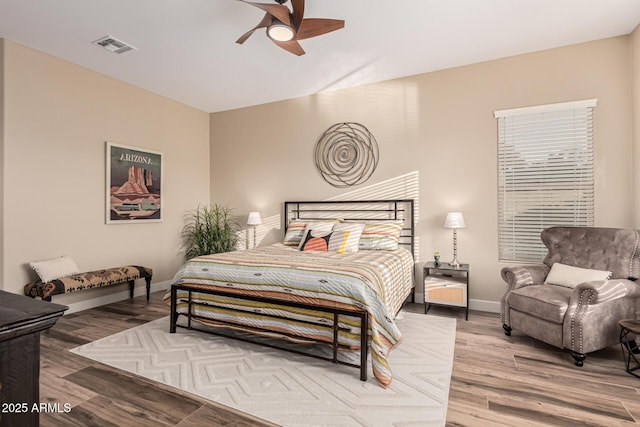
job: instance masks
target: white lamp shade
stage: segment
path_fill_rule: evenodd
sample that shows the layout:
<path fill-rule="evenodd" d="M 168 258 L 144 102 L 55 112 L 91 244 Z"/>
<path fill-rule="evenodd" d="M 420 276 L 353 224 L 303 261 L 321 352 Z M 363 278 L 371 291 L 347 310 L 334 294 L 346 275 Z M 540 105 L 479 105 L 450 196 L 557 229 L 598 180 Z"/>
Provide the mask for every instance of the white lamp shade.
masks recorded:
<path fill-rule="evenodd" d="M 248 217 L 247 224 L 248 225 L 258 225 L 262 224 L 262 221 L 261 216 L 259 212 L 250 212 Z"/>
<path fill-rule="evenodd" d="M 446 218 L 444 225 L 444 228 L 465 228 L 466 226 L 462 212 L 448 212 Z"/>

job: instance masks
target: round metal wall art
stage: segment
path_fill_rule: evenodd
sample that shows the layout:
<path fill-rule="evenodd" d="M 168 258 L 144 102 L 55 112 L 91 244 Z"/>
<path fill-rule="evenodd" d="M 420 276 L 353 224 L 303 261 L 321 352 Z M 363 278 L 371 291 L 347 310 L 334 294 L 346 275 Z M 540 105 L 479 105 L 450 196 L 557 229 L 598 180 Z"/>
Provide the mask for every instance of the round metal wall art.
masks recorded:
<path fill-rule="evenodd" d="M 357 123 L 349 122 L 334 124 L 325 131 L 316 144 L 315 153 L 315 166 L 325 181 L 337 188 L 344 188 L 365 182 L 374 172 L 378 164 L 379 152 L 377 142 L 369 130 L 364 126 Z"/>

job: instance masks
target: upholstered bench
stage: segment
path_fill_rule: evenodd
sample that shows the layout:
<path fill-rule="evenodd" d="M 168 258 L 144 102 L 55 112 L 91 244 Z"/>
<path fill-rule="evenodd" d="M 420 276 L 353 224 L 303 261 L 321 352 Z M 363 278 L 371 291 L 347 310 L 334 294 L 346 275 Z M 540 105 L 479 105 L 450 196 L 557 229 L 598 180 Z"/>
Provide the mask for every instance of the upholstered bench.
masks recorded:
<path fill-rule="evenodd" d="M 133 299 L 135 279 L 144 278 L 146 282 L 146 293 L 147 301 L 149 300 L 150 286 L 153 273 L 151 268 L 133 265 L 74 274 L 44 283 L 40 280 L 27 284 L 24 289 L 25 295 L 33 297 L 40 297 L 46 301 L 51 301 L 51 297 L 55 295 L 75 292 L 87 289 L 98 288 L 128 282 L 130 287 L 130 297 Z"/>

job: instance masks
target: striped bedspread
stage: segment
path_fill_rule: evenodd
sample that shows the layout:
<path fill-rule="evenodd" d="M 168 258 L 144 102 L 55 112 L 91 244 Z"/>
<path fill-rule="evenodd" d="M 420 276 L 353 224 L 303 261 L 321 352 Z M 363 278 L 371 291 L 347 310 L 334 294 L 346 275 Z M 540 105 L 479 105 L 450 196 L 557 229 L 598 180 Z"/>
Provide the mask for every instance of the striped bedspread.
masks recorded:
<path fill-rule="evenodd" d="M 391 251 L 360 251 L 356 253 L 342 254 L 315 251 L 305 252 L 279 244 L 248 250 L 198 257 L 187 262 L 176 274 L 173 283 L 198 287 L 213 286 L 242 295 L 259 295 L 293 301 L 367 311 L 369 315 L 369 344 L 374 376 L 384 388 L 390 384 L 392 376 L 387 360 L 388 354 L 401 340 L 401 334 L 393 320 L 413 286 L 413 259 L 409 251 L 402 249 Z M 284 337 L 279 333 L 296 335 L 295 341 L 304 342 L 309 339 L 332 342 L 333 332 L 324 326 L 333 324 L 333 315 L 321 312 L 194 292 L 192 298 L 195 303 L 195 319 L 209 326 L 226 326 L 215 320 L 231 322 L 240 329 L 263 328 L 273 332 L 270 336 Z M 339 315 L 339 344 L 355 349 L 360 347 L 359 320 L 355 317 Z M 178 291 L 177 312 L 187 314 L 188 292 Z M 166 292 L 165 302 L 170 303 L 170 292 Z M 266 316 L 262 314 L 278 315 L 284 318 Z"/>

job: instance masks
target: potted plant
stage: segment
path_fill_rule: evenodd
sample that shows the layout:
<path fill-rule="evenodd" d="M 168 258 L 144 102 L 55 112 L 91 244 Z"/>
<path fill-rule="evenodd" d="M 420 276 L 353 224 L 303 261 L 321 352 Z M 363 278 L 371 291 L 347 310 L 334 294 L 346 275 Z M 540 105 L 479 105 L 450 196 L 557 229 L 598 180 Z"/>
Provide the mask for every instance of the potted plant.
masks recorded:
<path fill-rule="evenodd" d="M 218 204 L 214 204 L 210 206 L 201 205 L 194 211 L 189 213 L 187 223 L 183 228 L 182 233 L 182 245 L 185 252 L 186 259 L 190 259 L 197 256 L 234 251 L 238 241 L 239 223 L 231 208 Z"/>

